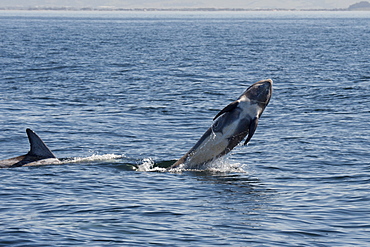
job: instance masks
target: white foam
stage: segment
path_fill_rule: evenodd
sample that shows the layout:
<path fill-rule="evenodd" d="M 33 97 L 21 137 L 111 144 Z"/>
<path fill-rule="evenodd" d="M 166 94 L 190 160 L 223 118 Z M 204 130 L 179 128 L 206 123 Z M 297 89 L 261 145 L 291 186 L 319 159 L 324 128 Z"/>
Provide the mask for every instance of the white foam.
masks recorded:
<path fill-rule="evenodd" d="M 179 173 L 187 171 L 198 171 L 196 172 L 206 171 L 216 173 L 229 173 L 233 172 L 242 173 L 246 173 L 246 171 L 242 168 L 246 166 L 239 163 L 234 163 L 230 161 L 229 156 L 224 156 L 204 165 L 197 167 L 187 167 L 186 165 L 182 164 L 175 168 L 171 168 L 171 169 L 155 166 L 155 161 L 151 158 L 145 158 L 141 160 L 140 164 L 137 165 L 136 171 L 149 172 L 164 172 Z M 76 157 L 64 160 L 61 162 L 62 164 L 73 163 L 86 163 L 99 161 L 110 162 L 122 162 L 122 158 L 127 158 L 125 155 L 107 154 L 100 155 L 94 154 L 88 157 Z"/>
<path fill-rule="evenodd" d="M 158 167 L 154 167 L 155 163 L 152 158 L 145 158 L 142 160 L 142 164 L 138 165 L 137 170 L 138 171 L 151 171 L 151 172 L 155 171 L 160 172 L 164 172 L 168 170 L 165 168 Z"/>
<path fill-rule="evenodd" d="M 94 154 L 88 157 L 76 157 L 69 159 L 63 161 L 63 163 L 82 163 L 98 161 L 113 161 L 125 157 L 124 155 L 108 154 L 100 155 Z"/>
<path fill-rule="evenodd" d="M 219 158 L 213 161 L 201 166 L 195 168 L 193 167 L 187 167 L 186 165 L 182 164 L 179 166 L 175 168 L 169 170 L 170 172 L 179 173 L 183 172 L 184 171 L 206 171 L 216 173 L 228 173 L 233 172 L 242 173 L 246 173 L 246 170 L 243 169 L 243 167 L 246 166 L 239 163 L 231 163 L 228 157 L 224 156 L 226 157 Z"/>
<path fill-rule="evenodd" d="M 142 160 L 142 164 L 138 165 L 137 170 L 138 171 L 150 171 L 154 166 L 154 161 L 150 158 L 145 158 Z"/>

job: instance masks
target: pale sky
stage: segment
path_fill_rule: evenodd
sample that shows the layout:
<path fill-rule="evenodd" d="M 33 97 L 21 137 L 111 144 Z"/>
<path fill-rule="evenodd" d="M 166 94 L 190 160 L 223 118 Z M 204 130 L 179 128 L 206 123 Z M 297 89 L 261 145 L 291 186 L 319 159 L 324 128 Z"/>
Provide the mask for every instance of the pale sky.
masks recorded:
<path fill-rule="evenodd" d="M 123 8 L 203 8 L 201 7 L 210 8 L 268 8 L 286 8 L 305 9 L 326 8 L 330 9 L 339 8 L 346 8 L 350 5 L 361 1 L 363 0 L 0 0 L 0 7 L 33 7 L 37 6 L 54 7 L 66 6 L 75 7 L 90 7 L 111 6 Z"/>

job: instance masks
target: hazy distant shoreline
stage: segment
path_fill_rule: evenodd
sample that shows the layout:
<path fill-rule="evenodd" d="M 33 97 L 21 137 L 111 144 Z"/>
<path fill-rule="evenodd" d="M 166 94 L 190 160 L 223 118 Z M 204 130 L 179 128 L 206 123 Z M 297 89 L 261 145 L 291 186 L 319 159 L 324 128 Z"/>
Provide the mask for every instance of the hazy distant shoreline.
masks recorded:
<path fill-rule="evenodd" d="M 348 8 L 328 9 L 282 9 L 278 8 L 264 9 L 256 9 L 234 8 L 126 8 L 104 7 L 94 8 L 86 7 L 82 8 L 70 7 L 0 7 L 0 10 L 19 11 L 140 11 L 144 12 L 149 11 L 179 11 L 183 12 L 200 11 L 207 11 L 211 12 L 224 11 L 233 11 L 237 12 L 246 11 L 354 11 Z"/>
<path fill-rule="evenodd" d="M 63 5 L 43 4 L 34 4 L 26 5 L 28 4 L 18 5 L 0 5 L 0 10 L 15 10 L 38 11 L 138 11 L 147 12 L 164 11 L 184 11 L 182 12 L 190 11 L 207 11 L 211 12 L 224 11 L 370 11 L 370 2 L 366 1 L 361 1 L 350 5 L 346 8 L 297 8 L 292 6 L 292 8 L 278 8 L 274 7 L 270 8 L 232 8 L 210 7 L 169 7 L 165 8 L 157 7 L 150 7 L 128 8 L 120 7 L 112 5 L 98 5 L 94 6 L 94 7 L 82 4 L 79 6 Z"/>

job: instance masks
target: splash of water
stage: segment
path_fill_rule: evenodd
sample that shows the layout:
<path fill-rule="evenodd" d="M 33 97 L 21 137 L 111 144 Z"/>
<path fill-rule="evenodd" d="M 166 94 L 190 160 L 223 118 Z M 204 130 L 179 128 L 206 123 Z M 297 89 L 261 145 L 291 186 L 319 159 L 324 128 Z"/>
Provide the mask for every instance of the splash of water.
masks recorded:
<path fill-rule="evenodd" d="M 145 158 L 142 160 L 142 164 L 139 164 L 136 170 L 139 171 L 156 171 L 163 172 L 167 171 L 167 169 L 162 167 L 155 166 L 155 163 L 152 158 Z"/>
<path fill-rule="evenodd" d="M 175 168 L 169 169 L 170 172 L 179 173 L 183 172 L 184 171 L 195 171 L 199 172 L 204 171 L 215 173 L 227 173 L 234 172 L 241 173 L 245 173 L 247 172 L 243 169 L 243 165 L 239 163 L 231 163 L 227 155 L 223 157 L 219 158 L 200 166 L 194 168 L 194 167 L 188 168 L 185 164 L 181 164 L 181 165 Z"/>
<path fill-rule="evenodd" d="M 206 164 L 196 167 L 197 168 L 192 167 L 190 168 L 183 164 L 175 168 L 161 167 L 161 163 L 171 163 L 171 161 L 164 161 L 157 163 L 151 158 L 145 158 L 140 161 L 138 165 L 133 165 L 134 170 L 144 172 L 163 172 L 180 173 L 188 171 L 192 171 L 201 172 L 203 171 L 215 173 L 229 173 L 233 172 L 242 173 L 246 173 L 246 170 L 243 169 L 243 165 L 236 163 L 232 163 L 229 158 L 229 156 L 224 156 Z M 94 154 L 88 157 L 76 157 L 63 160 L 62 161 L 63 164 L 72 163 L 86 163 L 100 161 L 115 163 L 118 162 L 122 162 L 122 158 L 128 158 L 124 155 L 108 154 L 100 155 Z"/>
<path fill-rule="evenodd" d="M 98 161 L 109 161 L 113 162 L 116 160 L 120 159 L 125 158 L 125 155 L 108 154 L 100 155 L 94 154 L 88 157 L 78 157 L 70 158 L 65 160 L 64 159 L 62 163 L 84 163 Z"/>

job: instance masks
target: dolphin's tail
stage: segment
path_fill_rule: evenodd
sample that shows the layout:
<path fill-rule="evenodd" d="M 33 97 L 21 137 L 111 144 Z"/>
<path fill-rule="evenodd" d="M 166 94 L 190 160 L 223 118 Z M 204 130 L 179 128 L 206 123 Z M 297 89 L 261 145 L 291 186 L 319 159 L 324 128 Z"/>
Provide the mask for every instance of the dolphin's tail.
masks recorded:
<path fill-rule="evenodd" d="M 46 158 L 57 158 L 41 139 L 35 132 L 30 129 L 26 129 L 26 133 L 27 133 L 30 145 L 30 150 L 27 155 L 34 156 L 45 159 Z"/>

